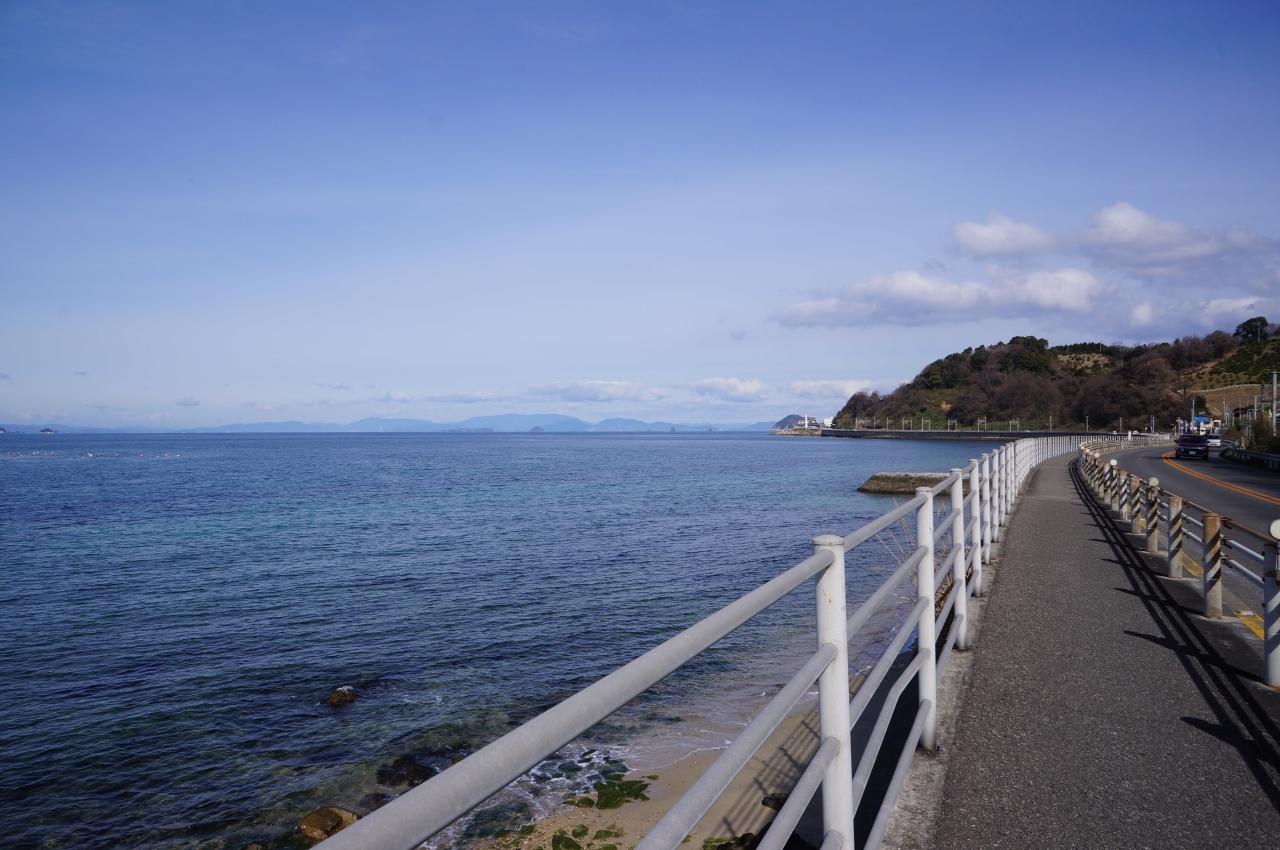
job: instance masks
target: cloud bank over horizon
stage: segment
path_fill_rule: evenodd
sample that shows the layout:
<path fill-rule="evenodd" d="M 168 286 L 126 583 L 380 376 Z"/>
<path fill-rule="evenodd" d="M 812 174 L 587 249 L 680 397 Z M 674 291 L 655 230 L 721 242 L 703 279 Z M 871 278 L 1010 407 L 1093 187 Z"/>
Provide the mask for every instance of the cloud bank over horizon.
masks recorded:
<path fill-rule="evenodd" d="M 962 221 L 953 226 L 952 234 L 958 249 L 984 264 L 976 279 L 961 281 L 913 270 L 876 274 L 784 309 L 776 320 L 792 327 L 878 325 L 927 326 L 998 319 L 1020 319 L 1033 327 L 1079 328 L 1107 340 L 1135 342 L 1232 328 L 1239 321 L 1259 313 L 1280 314 L 1280 243 L 1237 225 L 1215 233 L 1153 215 L 1124 201 L 1101 208 L 1079 231 L 1054 234 L 996 211 L 989 212 L 986 222 Z"/>

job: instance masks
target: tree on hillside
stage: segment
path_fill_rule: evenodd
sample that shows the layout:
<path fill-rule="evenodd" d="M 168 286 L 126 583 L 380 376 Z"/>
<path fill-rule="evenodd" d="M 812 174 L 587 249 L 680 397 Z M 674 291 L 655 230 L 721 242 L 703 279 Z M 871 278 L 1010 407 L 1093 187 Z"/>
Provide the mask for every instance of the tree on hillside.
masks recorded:
<path fill-rule="evenodd" d="M 1214 331 L 1205 337 L 1205 341 L 1210 345 L 1213 359 L 1224 357 L 1238 345 L 1236 338 L 1222 331 Z"/>
<path fill-rule="evenodd" d="M 874 392 L 858 392 L 852 395 L 835 417 L 836 427 L 851 428 L 855 427 L 855 419 L 874 416 L 882 401 L 880 394 Z"/>
<path fill-rule="evenodd" d="M 1048 351 L 1047 340 L 1031 336 L 1014 336 L 1006 346 L 1001 364 L 1002 371 L 1044 373 L 1050 372 L 1055 362 L 1055 356 Z"/>
<path fill-rule="evenodd" d="M 1049 377 L 1029 370 L 1010 373 L 992 396 L 990 404 L 990 414 L 998 419 L 1017 418 L 1045 420 L 1054 415 L 1061 423 L 1061 411 L 1062 397 L 1059 389 Z"/>
<path fill-rule="evenodd" d="M 1234 331 L 1234 336 L 1245 342 L 1260 342 L 1269 338 L 1269 323 L 1264 316 L 1256 316 L 1239 324 Z"/>

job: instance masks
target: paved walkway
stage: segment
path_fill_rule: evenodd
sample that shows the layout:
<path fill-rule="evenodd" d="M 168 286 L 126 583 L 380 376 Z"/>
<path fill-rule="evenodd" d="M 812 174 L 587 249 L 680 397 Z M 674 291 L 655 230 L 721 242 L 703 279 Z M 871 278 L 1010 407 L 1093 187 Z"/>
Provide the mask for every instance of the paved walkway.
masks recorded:
<path fill-rule="evenodd" d="M 1013 518 L 985 612 L 955 736 L 942 744 L 950 750 L 941 811 L 935 825 L 935 845 L 942 848 L 1155 848 L 1280 847 L 1280 696 L 1259 682 L 1260 651 L 1238 621 L 1209 622 L 1200 616 L 1194 584 L 1158 577 L 1094 504 L 1064 458 L 1041 467 Z"/>

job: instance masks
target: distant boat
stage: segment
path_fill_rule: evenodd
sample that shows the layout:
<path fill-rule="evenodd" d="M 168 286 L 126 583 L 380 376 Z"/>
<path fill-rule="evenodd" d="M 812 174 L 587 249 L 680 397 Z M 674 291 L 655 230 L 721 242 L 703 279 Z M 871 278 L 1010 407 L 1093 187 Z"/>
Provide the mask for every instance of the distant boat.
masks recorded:
<path fill-rule="evenodd" d="M 40 429 L 39 433 L 43 435 L 52 435 L 57 434 L 55 430 L 51 428 L 47 427 Z"/>

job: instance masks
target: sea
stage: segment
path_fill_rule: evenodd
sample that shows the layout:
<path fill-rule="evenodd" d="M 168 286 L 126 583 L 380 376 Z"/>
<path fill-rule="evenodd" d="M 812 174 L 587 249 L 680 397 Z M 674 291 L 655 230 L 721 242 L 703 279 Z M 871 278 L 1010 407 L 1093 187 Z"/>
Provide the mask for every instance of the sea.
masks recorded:
<path fill-rule="evenodd" d="M 431 772 L 441 770 L 808 556 L 817 533 L 847 533 L 894 506 L 894 498 L 859 494 L 856 486 L 875 471 L 945 471 L 986 449 L 967 442 L 825 439 L 730 433 L 612 434 L 0 435 L 0 635 L 5 709 L 0 714 L 0 811 L 6 846 L 45 848 L 293 848 L 298 818 L 320 805 L 339 805 L 362 815 Z M 611 770 L 658 770 L 696 751 L 722 747 L 813 648 L 813 591 L 810 583 L 536 768 L 435 843 L 457 847 L 553 810 Z M 891 529 L 850 561 L 850 604 L 869 596 L 907 549 L 906 533 Z M 888 615 L 855 646 L 855 667 L 892 633 Z M 332 708 L 326 698 L 341 685 L 354 689 L 355 702 Z"/>

